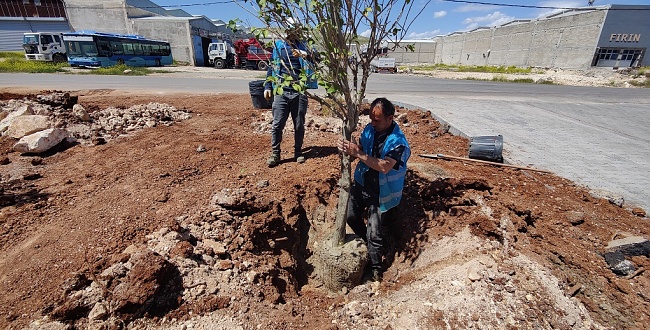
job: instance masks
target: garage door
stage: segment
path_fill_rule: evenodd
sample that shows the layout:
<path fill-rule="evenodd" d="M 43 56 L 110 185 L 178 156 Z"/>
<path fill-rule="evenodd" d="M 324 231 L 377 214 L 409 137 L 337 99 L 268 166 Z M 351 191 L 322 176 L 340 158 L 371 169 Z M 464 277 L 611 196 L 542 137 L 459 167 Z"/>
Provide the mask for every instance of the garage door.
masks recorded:
<path fill-rule="evenodd" d="M 23 51 L 22 45 L 23 33 L 28 32 L 69 32 L 71 30 L 67 21 L 63 19 L 51 20 L 45 20 L 41 19 L 35 20 L 26 20 L 22 18 L 18 18 L 14 19 L 6 19 L 0 20 L 0 51 Z"/>

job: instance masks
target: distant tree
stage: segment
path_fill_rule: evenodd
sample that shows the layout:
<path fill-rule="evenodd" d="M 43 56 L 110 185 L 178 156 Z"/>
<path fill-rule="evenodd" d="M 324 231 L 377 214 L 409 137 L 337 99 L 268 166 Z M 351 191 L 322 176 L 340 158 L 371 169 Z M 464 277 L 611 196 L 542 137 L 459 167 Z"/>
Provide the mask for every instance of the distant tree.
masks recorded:
<path fill-rule="evenodd" d="M 410 0 L 257 0 L 245 3 L 252 4 L 265 28 L 252 30 L 259 39 L 271 37 L 275 39 L 285 39 L 284 31 L 291 29 L 298 29 L 302 40 L 306 41 L 318 55 L 320 61 L 313 63 L 315 71 L 314 75 L 324 93 L 306 89 L 307 75 L 304 71 L 297 82 L 285 76 L 284 87 L 292 86 L 295 90 L 306 93 L 308 97 L 331 109 L 335 116 L 343 121 L 342 137 L 349 141 L 357 125 L 366 90 L 367 81 L 371 71 L 371 61 L 377 56 L 376 52 L 371 50 L 379 49 L 390 40 L 396 48 L 413 22 L 422 12 L 431 1 L 418 2 L 419 9 L 414 9 L 414 2 Z M 341 167 L 340 190 L 337 208 L 335 242 L 343 244 L 345 236 L 345 215 L 348 205 L 348 199 L 351 183 L 351 159 L 346 155 L 342 155 L 340 161 Z M 364 55 L 361 51 L 362 46 L 368 50 Z M 404 47 L 413 50 L 412 44 Z M 237 22 L 230 21 L 230 26 Z"/>

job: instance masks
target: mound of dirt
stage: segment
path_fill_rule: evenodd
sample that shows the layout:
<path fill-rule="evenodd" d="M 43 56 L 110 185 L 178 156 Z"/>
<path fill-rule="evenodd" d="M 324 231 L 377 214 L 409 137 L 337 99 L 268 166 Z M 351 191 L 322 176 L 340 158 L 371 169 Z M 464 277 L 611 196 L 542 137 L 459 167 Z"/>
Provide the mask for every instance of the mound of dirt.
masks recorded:
<path fill-rule="evenodd" d="M 387 245 L 384 280 L 328 293 L 309 262 L 315 248 L 333 229 L 339 177 L 339 157 L 336 147 L 340 122 L 323 115 L 318 105 L 310 104 L 305 145 L 306 164 L 298 164 L 292 158 L 293 130 L 286 129 L 281 165 L 269 169 L 264 162 L 270 151 L 270 111 L 253 109 L 249 95 L 136 95 L 105 90 L 69 92 L 88 114 L 84 122 L 70 107 L 44 103 L 46 92 L 25 95 L 5 90 L 0 103 L 7 113 L 20 101 L 40 108 L 57 127 L 72 128 L 74 139 L 45 154 L 21 154 L 13 151 L 14 138 L 0 138 L 0 327 L 10 329 L 33 328 L 225 329 L 296 328 L 323 329 L 432 329 L 436 328 L 641 329 L 650 324 L 650 265 L 647 239 L 650 231 L 644 210 L 628 210 L 594 196 L 572 182 L 552 174 L 462 161 L 420 158 L 417 154 L 442 154 L 467 157 L 468 140 L 451 134 L 427 113 L 400 108 L 397 118 L 413 149 L 399 219 L 386 228 Z"/>

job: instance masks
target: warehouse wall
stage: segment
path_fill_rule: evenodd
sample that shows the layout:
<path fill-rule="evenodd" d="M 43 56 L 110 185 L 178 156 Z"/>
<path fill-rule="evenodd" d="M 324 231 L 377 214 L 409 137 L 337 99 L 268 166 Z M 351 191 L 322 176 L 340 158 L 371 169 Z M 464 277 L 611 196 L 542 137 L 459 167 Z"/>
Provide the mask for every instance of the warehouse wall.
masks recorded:
<path fill-rule="evenodd" d="M 641 61 L 637 65 L 644 66 L 650 66 L 650 57 L 647 52 L 650 47 L 650 13 L 649 6 L 616 5 L 612 5 L 611 10 L 607 14 L 600 38 L 598 42 L 598 47 L 625 49 L 641 49 L 643 54 Z"/>
<path fill-rule="evenodd" d="M 193 51 L 190 24 L 187 19 L 179 19 L 175 20 L 169 19 L 137 19 L 133 21 L 133 29 L 136 34 L 152 39 L 168 41 L 170 44 L 174 60 L 187 63 L 193 63 Z"/>
<path fill-rule="evenodd" d="M 435 53 L 436 43 L 433 41 L 414 41 L 404 40 L 400 42 L 400 46 L 389 52 L 389 57 L 395 58 L 397 64 L 418 64 L 433 63 L 435 59 Z M 413 45 L 414 50 L 412 51 L 405 48 L 408 45 Z M 387 47 L 391 48 L 395 47 L 395 44 L 389 42 Z"/>
<path fill-rule="evenodd" d="M 459 33 L 436 38 L 435 63 L 441 63 L 455 65 L 488 65 L 557 67 L 579 69 L 590 67 L 605 16 L 607 10 L 595 10 L 583 12 L 567 12 L 556 16 L 527 21 L 515 21 L 499 27 L 484 28 L 464 33 Z"/>
<path fill-rule="evenodd" d="M 133 30 L 128 22 L 124 0 L 104 0 L 100 2 L 91 0 L 66 0 L 68 18 L 71 25 L 75 31 L 86 30 L 93 30 L 101 32 L 128 34 L 134 34 Z"/>

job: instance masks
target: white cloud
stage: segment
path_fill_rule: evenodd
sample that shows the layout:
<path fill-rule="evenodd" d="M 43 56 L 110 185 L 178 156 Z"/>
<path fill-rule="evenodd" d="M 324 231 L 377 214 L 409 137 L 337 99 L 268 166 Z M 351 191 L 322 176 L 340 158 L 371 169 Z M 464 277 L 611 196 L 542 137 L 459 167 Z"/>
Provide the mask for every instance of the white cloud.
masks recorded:
<path fill-rule="evenodd" d="M 571 1 L 563 0 L 546 0 L 539 3 L 536 5 L 543 7 L 571 8 L 583 7 L 587 7 L 587 0 L 569 0 Z M 554 14 L 562 11 L 566 9 L 550 9 L 547 8 L 543 9 L 539 9 L 537 17 L 538 18 Z"/>
<path fill-rule="evenodd" d="M 440 29 L 436 29 L 436 30 L 422 32 L 420 33 L 413 32 L 408 34 L 405 38 L 406 39 L 429 39 L 434 37 L 440 34 Z"/>
<path fill-rule="evenodd" d="M 498 8 L 498 6 L 487 5 L 477 4 L 465 4 L 454 9 L 455 12 L 461 12 L 482 11 L 487 11 L 492 10 L 496 8 Z"/>
<path fill-rule="evenodd" d="M 436 30 L 421 32 L 412 32 L 405 36 L 403 39 L 427 39 L 432 38 L 440 34 L 440 29 L 436 29 Z M 364 37 L 369 37 L 371 33 L 371 29 L 369 29 L 359 34 Z"/>
<path fill-rule="evenodd" d="M 471 30 L 480 26 L 495 26 L 503 24 L 512 21 L 516 17 L 508 16 L 498 11 L 493 12 L 484 16 L 472 17 L 466 18 L 463 22 L 466 26 L 466 30 Z"/>
<path fill-rule="evenodd" d="M 447 15 L 447 12 L 445 11 L 436 11 L 438 12 L 434 12 L 433 17 L 435 18 L 439 18 L 443 17 Z"/>

